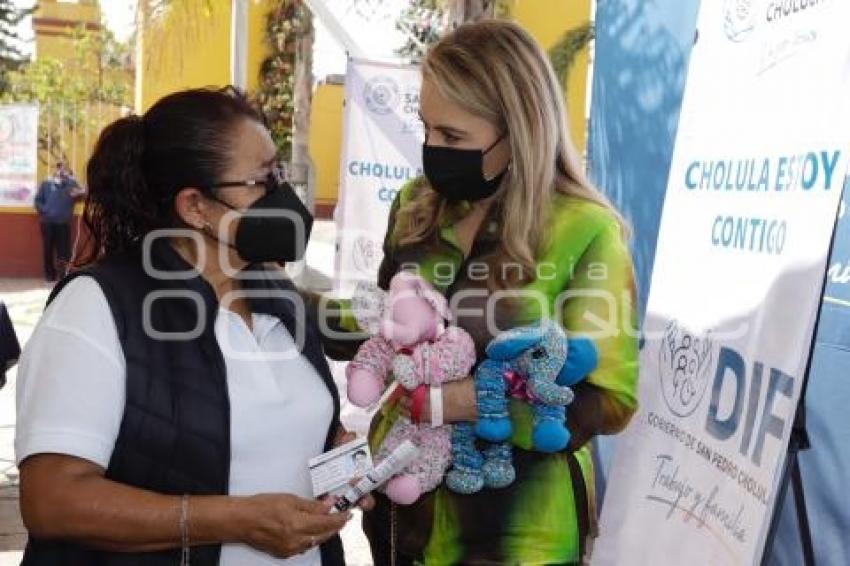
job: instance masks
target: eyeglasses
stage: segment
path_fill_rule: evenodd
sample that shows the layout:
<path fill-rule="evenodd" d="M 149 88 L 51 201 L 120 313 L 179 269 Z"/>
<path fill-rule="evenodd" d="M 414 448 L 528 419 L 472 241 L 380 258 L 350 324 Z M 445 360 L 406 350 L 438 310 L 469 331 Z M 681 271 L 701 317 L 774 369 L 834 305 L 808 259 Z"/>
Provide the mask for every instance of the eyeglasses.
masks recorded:
<path fill-rule="evenodd" d="M 281 165 L 275 165 L 267 175 L 261 179 L 251 179 L 239 181 L 229 181 L 212 184 L 206 187 L 212 189 L 252 186 L 264 186 L 266 194 L 286 183 L 286 177 L 284 169 Z"/>

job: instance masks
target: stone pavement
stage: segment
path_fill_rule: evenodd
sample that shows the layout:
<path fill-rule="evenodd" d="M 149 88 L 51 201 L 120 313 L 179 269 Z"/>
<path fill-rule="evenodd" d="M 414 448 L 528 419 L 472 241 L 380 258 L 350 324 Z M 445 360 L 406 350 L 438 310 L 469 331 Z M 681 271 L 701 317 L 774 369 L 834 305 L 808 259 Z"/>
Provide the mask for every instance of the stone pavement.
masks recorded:
<path fill-rule="evenodd" d="M 21 521 L 18 503 L 18 476 L 14 461 L 15 392 L 16 372 L 14 368 L 7 374 L 7 384 L 0 392 L 0 566 L 9 566 L 19 563 L 26 540 L 25 530 Z M 39 318 L 48 294 L 48 286 L 40 280 L 21 279 L 13 280 L 0 280 L 0 300 L 6 303 L 21 344 L 26 342 Z"/>
<path fill-rule="evenodd" d="M 14 461 L 14 443 L 16 374 L 14 368 L 7 376 L 7 385 L 0 392 L 0 566 L 19 565 L 26 538 L 25 531 L 21 521 L 18 503 L 18 476 Z M 0 299 L 6 303 L 22 345 L 26 343 L 42 312 L 44 304 L 49 293 L 49 286 L 40 280 L 22 279 L 0 279 Z M 306 258 L 308 269 L 302 282 L 313 288 L 324 290 L 331 287 L 334 268 L 335 230 L 332 222 L 316 221 Z M 342 532 L 347 564 L 354 566 L 367 566 L 372 563 L 370 550 L 360 527 L 360 518 L 358 514 Z M 368 425 L 368 415 L 344 402 L 342 420 L 351 429 L 363 433 Z M 335 376 L 344 393 L 343 364 L 332 363 Z"/>

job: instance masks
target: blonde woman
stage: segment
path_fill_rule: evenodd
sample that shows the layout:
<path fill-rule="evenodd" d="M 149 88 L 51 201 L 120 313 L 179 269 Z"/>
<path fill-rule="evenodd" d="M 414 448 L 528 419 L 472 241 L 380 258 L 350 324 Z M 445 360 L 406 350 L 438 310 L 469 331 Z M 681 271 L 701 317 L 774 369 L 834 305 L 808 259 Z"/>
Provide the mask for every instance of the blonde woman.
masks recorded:
<path fill-rule="evenodd" d="M 543 51 L 527 33 L 513 23 L 490 21 L 461 26 L 435 44 L 424 61 L 420 105 L 426 136 L 423 152 L 424 177 L 403 188 L 392 206 L 378 283 L 386 289 L 391 277 L 401 269 L 416 270 L 452 301 L 457 323 L 473 336 L 481 358 L 485 346 L 499 331 L 553 316 L 571 333 L 591 335 L 599 351 L 599 365 L 586 381 L 575 387 L 576 399 L 568 410 L 569 448 L 562 453 L 548 454 L 532 451 L 530 408 L 519 401 L 511 401 L 516 478 L 511 487 L 458 496 L 442 486 L 410 506 L 394 506 L 383 496 L 363 521 L 376 564 L 566 564 L 579 562 L 585 538 L 594 524 L 593 474 L 588 442 L 594 435 L 615 433 L 624 427 L 634 412 L 637 375 L 633 273 L 620 216 L 586 178 L 569 138 L 561 89 Z M 443 418 L 448 422 L 474 421 L 477 415 L 475 390 L 472 378 L 442 387 Z M 427 396 L 419 407 L 408 398 L 386 404 L 375 418 L 369 437 L 377 446 L 395 419 L 431 413 Z"/>

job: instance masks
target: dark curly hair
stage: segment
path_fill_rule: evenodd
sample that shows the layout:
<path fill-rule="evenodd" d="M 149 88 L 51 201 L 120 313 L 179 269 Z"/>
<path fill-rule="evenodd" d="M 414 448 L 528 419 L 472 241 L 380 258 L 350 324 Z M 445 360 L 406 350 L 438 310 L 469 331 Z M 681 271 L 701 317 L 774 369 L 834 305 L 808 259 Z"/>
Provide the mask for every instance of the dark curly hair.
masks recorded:
<path fill-rule="evenodd" d="M 246 119 L 264 123 L 263 118 L 236 88 L 226 87 L 222 89 L 205 88 L 181 91 L 165 96 L 153 105 L 143 116 L 131 115 L 113 122 L 101 132 L 87 166 L 88 191 L 83 214 L 87 235 L 82 254 L 75 261 L 76 268 L 92 263 L 107 255 L 123 252 L 138 245 L 146 234 L 156 229 L 179 225 L 173 206 L 175 195 L 184 187 L 207 187 L 219 181 L 229 162 L 232 150 L 232 134 L 237 124 Z"/>

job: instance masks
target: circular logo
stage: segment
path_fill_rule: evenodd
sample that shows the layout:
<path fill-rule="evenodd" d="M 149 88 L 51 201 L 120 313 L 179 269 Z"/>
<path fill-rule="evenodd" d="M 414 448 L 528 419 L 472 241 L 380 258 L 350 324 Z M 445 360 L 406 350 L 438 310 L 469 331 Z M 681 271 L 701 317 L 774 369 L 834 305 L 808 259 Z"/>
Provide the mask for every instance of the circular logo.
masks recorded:
<path fill-rule="evenodd" d="M 396 109 L 401 99 L 399 85 L 394 79 L 386 76 L 377 76 L 369 80 L 366 84 L 364 91 L 364 97 L 367 108 L 376 114 L 385 115 L 390 113 Z"/>
<path fill-rule="evenodd" d="M 747 39 L 751 34 L 755 28 L 756 22 L 756 12 L 753 5 L 755 0 L 726 0 L 724 7 L 724 30 L 728 38 L 734 42 L 741 42 Z"/>
<path fill-rule="evenodd" d="M 382 252 L 381 245 L 377 242 L 365 236 L 360 236 L 354 242 L 352 253 L 352 258 L 355 269 L 363 273 L 371 274 L 377 269 L 382 258 Z"/>
<path fill-rule="evenodd" d="M 708 335 L 701 337 L 680 328 L 677 321 L 671 321 L 665 330 L 659 352 L 659 372 L 664 401 L 672 413 L 681 417 L 690 416 L 699 405 L 707 388 L 712 350 L 712 343 Z"/>

